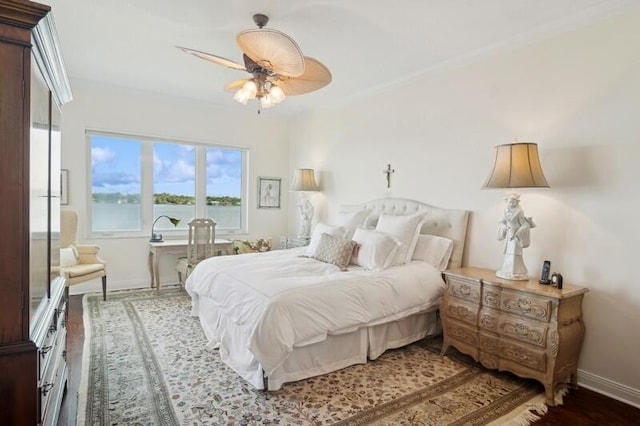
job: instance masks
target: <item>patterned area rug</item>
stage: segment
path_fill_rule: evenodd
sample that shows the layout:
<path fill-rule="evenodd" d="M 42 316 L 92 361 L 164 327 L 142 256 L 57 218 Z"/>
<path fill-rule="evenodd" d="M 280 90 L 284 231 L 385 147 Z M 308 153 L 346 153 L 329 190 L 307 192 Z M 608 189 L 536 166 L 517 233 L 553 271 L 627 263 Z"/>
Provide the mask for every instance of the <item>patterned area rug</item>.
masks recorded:
<path fill-rule="evenodd" d="M 85 344 L 78 407 L 78 425 L 362 425 L 467 425 L 502 424 L 525 425 L 546 411 L 542 386 L 536 382 L 486 370 L 450 349 L 447 357 L 439 356 L 440 342 L 438 338 L 424 340 L 400 349 L 388 351 L 375 361 L 350 367 L 330 374 L 287 384 L 275 392 L 258 391 L 246 383 L 221 361 L 217 351 L 208 347 L 198 319 L 190 316 L 190 299 L 187 293 L 165 287 L 159 295 L 153 290 L 111 292 L 104 303 L 101 295 L 86 295 L 84 299 Z"/>

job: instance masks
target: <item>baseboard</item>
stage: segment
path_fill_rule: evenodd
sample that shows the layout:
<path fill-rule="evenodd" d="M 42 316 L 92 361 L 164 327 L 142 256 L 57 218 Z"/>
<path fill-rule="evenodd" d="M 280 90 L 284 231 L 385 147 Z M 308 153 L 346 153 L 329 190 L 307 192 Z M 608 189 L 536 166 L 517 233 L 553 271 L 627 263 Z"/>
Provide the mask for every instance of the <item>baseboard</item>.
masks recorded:
<path fill-rule="evenodd" d="M 583 370 L 578 369 L 578 384 L 583 387 L 633 406 L 640 409 L 640 390 L 630 387 Z"/>
<path fill-rule="evenodd" d="M 118 281 L 108 280 L 107 285 L 107 295 L 109 291 L 133 289 L 149 288 L 149 281 L 142 282 L 139 280 L 120 280 Z M 98 277 L 97 279 L 89 281 L 85 283 L 74 285 L 69 287 L 69 295 L 75 295 L 98 292 L 102 292 L 101 280 Z M 166 279 L 161 283 L 171 283 L 166 285 L 178 284 L 170 281 L 170 280 Z"/>

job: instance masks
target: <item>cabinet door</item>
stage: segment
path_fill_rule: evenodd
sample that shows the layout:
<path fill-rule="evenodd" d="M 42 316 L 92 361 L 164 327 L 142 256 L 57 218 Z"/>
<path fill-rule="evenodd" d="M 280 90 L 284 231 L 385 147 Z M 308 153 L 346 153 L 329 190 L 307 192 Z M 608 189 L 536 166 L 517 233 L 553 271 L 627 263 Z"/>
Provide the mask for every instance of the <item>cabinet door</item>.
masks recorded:
<path fill-rule="evenodd" d="M 51 96 L 50 91 L 34 59 L 31 69 L 30 148 L 30 200 L 29 218 L 30 232 L 30 271 L 29 290 L 31 301 L 30 311 L 31 325 L 34 326 L 35 319 L 40 317 L 50 295 L 49 285 L 50 277 L 49 259 L 50 255 L 49 225 L 50 213 L 49 209 L 50 199 L 50 126 Z"/>

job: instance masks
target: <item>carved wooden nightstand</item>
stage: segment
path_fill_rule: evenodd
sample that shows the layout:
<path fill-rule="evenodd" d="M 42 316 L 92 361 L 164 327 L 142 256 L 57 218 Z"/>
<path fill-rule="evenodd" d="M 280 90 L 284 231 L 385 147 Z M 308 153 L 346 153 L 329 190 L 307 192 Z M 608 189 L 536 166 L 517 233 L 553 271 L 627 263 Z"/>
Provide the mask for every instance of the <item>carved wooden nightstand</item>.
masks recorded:
<path fill-rule="evenodd" d="M 509 371 L 519 376 L 538 380 L 545 386 L 547 404 L 553 407 L 556 386 L 562 382 L 576 386 L 577 364 L 585 331 L 582 313 L 582 299 L 588 289 L 565 284 L 562 289 L 540 284 L 534 278 L 527 281 L 514 281 L 497 278 L 494 271 L 471 267 L 444 271 L 446 288 L 440 312 L 444 331 L 442 354 L 451 346 L 470 356 L 487 368 Z"/>
<path fill-rule="evenodd" d="M 279 243 L 279 249 L 288 249 L 298 247 L 303 247 L 309 245 L 310 239 L 309 237 L 298 237 L 284 236 L 280 236 Z"/>

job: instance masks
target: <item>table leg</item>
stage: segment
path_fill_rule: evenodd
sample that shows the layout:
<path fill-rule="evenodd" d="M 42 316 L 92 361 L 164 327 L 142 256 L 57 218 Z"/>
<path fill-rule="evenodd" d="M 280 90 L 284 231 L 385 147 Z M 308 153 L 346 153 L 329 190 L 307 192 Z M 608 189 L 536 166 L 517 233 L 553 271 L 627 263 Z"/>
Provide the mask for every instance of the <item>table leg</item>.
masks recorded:
<path fill-rule="evenodd" d="M 154 252 L 153 260 L 152 265 L 155 284 L 156 290 L 160 291 L 159 267 L 159 256 L 157 252 Z"/>
<path fill-rule="evenodd" d="M 155 276 L 153 268 L 153 261 L 155 256 L 154 252 L 150 250 L 149 252 L 148 259 L 148 266 L 150 277 L 150 288 L 154 288 L 155 286 Z"/>

